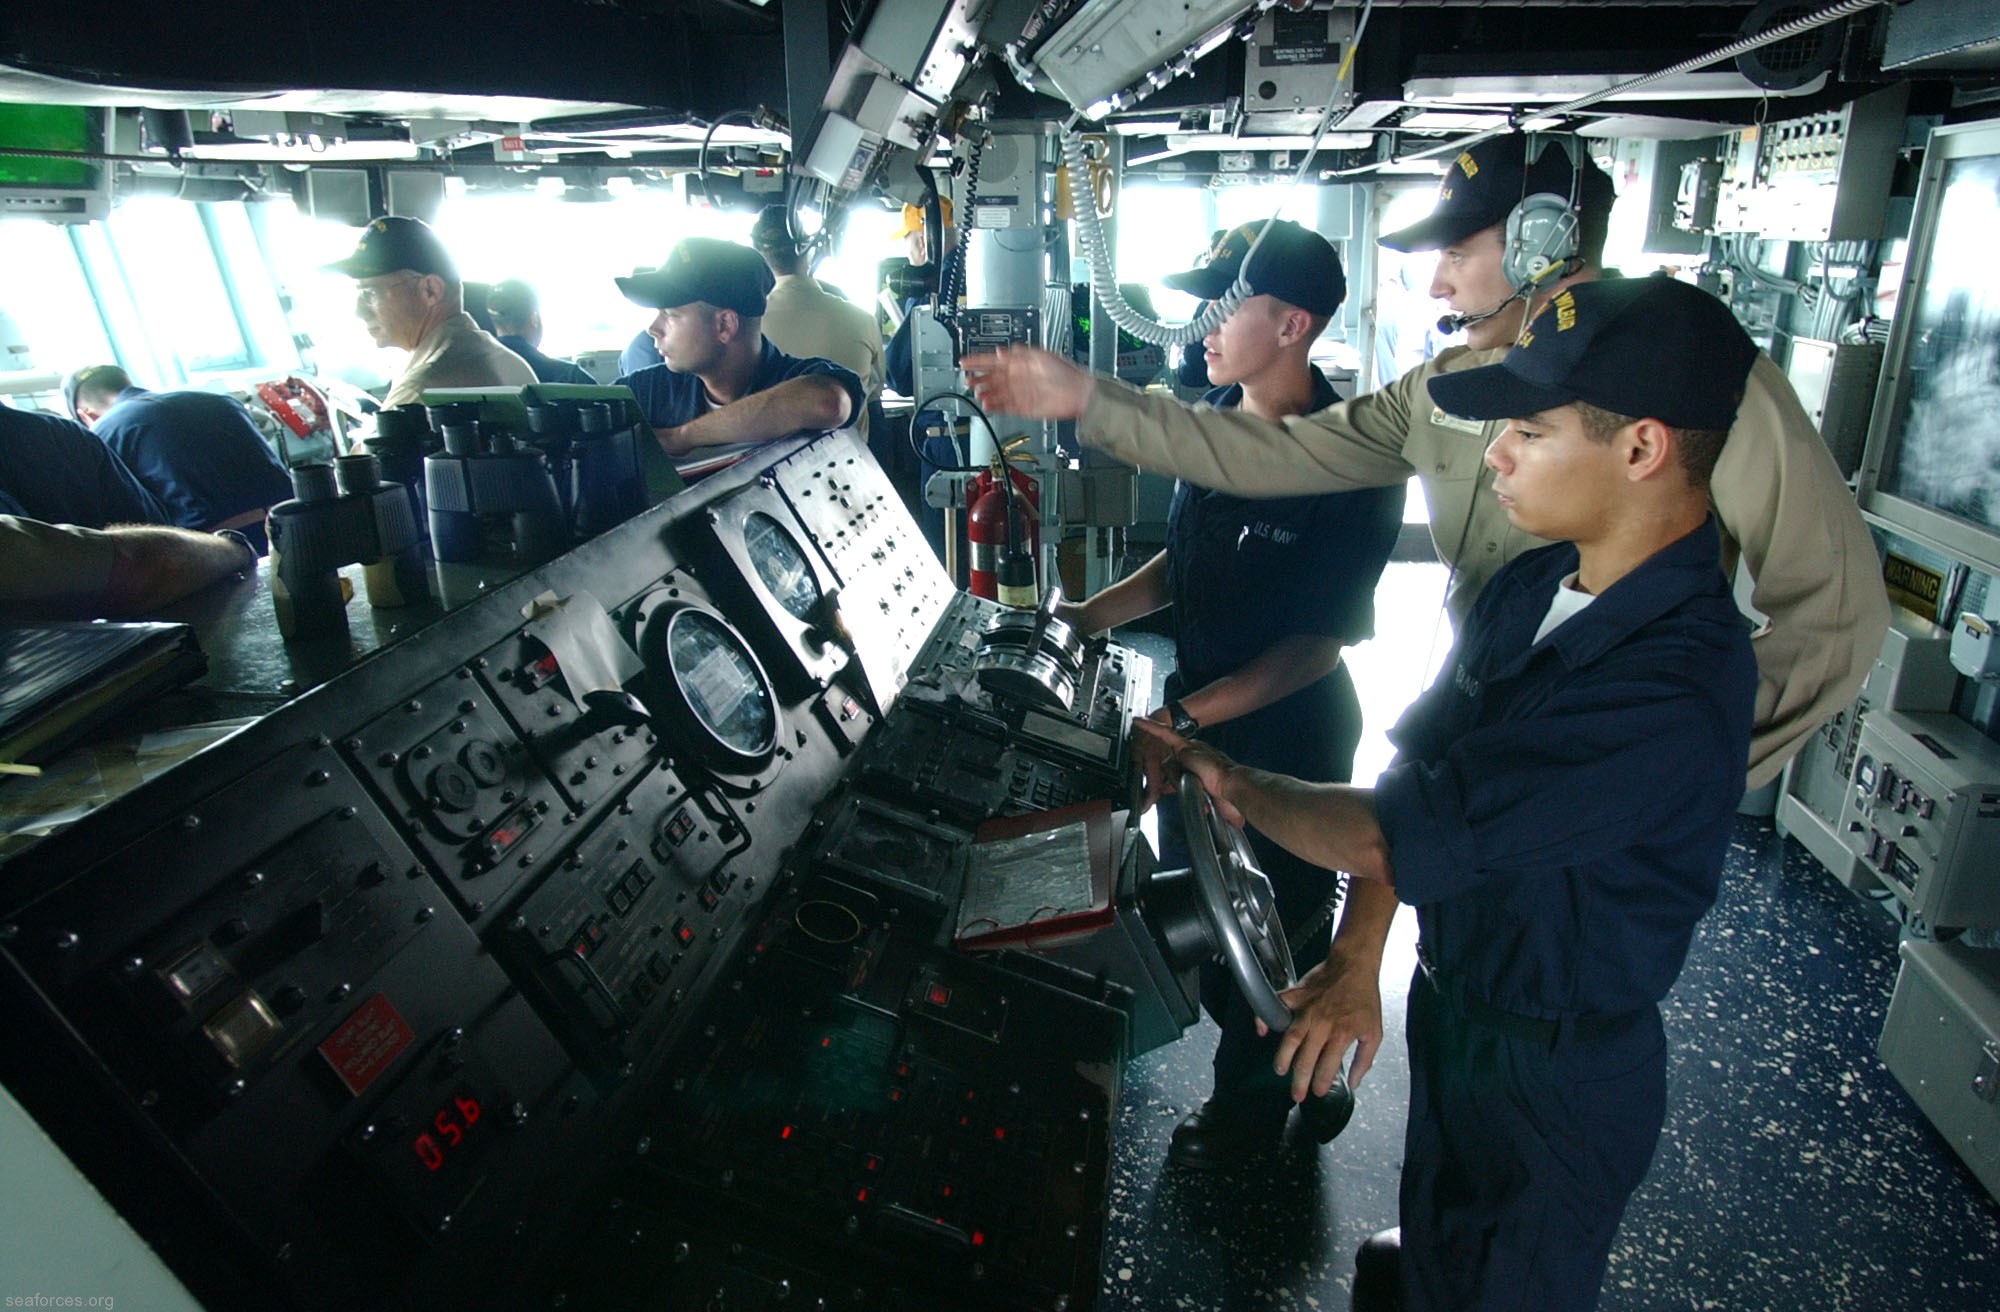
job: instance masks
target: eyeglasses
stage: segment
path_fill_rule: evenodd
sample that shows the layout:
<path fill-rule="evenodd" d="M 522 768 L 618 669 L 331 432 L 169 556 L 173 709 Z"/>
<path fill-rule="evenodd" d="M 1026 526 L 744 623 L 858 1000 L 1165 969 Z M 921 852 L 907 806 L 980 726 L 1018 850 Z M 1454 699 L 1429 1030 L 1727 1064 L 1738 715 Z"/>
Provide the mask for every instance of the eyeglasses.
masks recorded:
<path fill-rule="evenodd" d="M 410 281 L 420 279 L 422 275 L 406 273 L 394 277 L 388 281 L 374 286 L 357 285 L 357 297 L 362 304 L 375 305 L 386 291 Z"/>

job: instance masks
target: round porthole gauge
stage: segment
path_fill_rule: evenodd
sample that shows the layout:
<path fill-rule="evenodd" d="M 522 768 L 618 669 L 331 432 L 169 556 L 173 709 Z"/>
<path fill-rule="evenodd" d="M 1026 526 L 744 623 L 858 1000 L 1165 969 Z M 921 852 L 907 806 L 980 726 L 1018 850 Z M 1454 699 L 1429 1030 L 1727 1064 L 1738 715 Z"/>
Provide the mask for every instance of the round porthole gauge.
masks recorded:
<path fill-rule="evenodd" d="M 718 764 L 754 771 L 768 761 L 776 745 L 778 704 L 768 677 L 740 635 L 720 617 L 707 610 L 689 606 L 665 615 L 664 655 L 676 698 L 709 754 L 719 758 Z"/>
<path fill-rule="evenodd" d="M 790 616 L 802 622 L 812 623 L 822 598 L 821 588 L 809 561 L 792 533 L 774 517 L 762 511 L 755 511 L 745 518 L 743 527 L 745 548 L 758 578 L 766 590 Z"/>

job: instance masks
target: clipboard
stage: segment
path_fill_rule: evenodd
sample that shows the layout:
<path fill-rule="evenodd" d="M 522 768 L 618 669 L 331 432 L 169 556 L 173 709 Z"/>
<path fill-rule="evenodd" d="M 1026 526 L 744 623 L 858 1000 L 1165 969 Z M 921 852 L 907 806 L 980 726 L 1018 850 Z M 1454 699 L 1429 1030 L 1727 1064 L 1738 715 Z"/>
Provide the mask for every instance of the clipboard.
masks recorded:
<path fill-rule="evenodd" d="M 0 627 L 0 762 L 46 762 L 108 720 L 204 673 L 208 665 L 189 625 L 169 623 L 76 623 Z"/>
<path fill-rule="evenodd" d="M 1116 824 L 1110 800 L 1096 800 L 1023 816 L 1000 818 L 983 823 L 974 833 L 954 933 L 954 946 L 970 951 L 1042 946 L 1088 934 L 1114 921 L 1113 897 L 1122 827 Z"/>

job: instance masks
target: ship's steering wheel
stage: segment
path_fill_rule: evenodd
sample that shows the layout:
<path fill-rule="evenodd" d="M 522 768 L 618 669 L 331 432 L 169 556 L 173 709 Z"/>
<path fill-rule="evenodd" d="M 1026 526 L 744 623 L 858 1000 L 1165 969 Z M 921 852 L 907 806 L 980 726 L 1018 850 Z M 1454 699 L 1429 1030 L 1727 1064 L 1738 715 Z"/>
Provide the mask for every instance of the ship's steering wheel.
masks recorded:
<path fill-rule="evenodd" d="M 1285 1030 L 1293 1017 L 1278 994 L 1295 983 L 1295 969 L 1268 877 L 1260 869 L 1245 833 L 1223 819 L 1195 774 L 1182 770 L 1177 785 L 1177 795 L 1201 910 L 1222 959 L 1257 1018 L 1273 1033 Z"/>

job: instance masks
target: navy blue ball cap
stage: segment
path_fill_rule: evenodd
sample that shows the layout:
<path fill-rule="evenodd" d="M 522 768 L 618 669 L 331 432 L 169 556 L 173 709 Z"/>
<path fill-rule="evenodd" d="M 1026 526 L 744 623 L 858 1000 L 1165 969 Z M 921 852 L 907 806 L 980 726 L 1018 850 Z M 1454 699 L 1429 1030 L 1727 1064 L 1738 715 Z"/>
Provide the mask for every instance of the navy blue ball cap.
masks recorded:
<path fill-rule="evenodd" d="M 1265 223 L 1257 221 L 1229 231 L 1216 243 L 1202 267 L 1164 277 L 1165 285 L 1211 301 L 1221 299 L 1243 271 L 1244 257 L 1256 245 L 1246 280 L 1252 294 L 1268 295 L 1313 314 L 1333 316 L 1344 299 L 1347 286 L 1338 254 L 1325 237 L 1294 222 L 1281 220 L 1272 223 L 1260 245 L 1257 238 Z"/>
<path fill-rule="evenodd" d="M 748 246 L 716 239 L 691 236 L 676 244 L 660 268 L 615 280 L 621 292 L 634 303 L 652 309 L 668 309 L 699 302 L 734 311 L 745 317 L 761 317 L 766 309 L 766 297 L 776 282 L 763 258 Z"/>
<path fill-rule="evenodd" d="M 359 279 L 406 271 L 424 275 L 436 274 L 449 282 L 459 282 L 459 275 L 454 261 L 435 231 L 420 219 L 396 216 L 382 216 L 371 220 L 363 230 L 354 252 L 346 259 L 324 266 L 328 271 L 340 273 Z"/>
<path fill-rule="evenodd" d="M 1580 210 L 1608 210 L 1616 196 L 1610 178 L 1592 161 L 1579 143 L 1574 164 L 1562 141 L 1552 135 L 1512 133 L 1479 142 L 1456 156 L 1440 183 L 1437 204 L 1429 217 L 1379 238 L 1380 244 L 1401 252 L 1440 250 L 1505 221 L 1515 206 L 1528 195 L 1546 193 L 1577 198 Z"/>
<path fill-rule="evenodd" d="M 1731 428 L 1757 348 L 1722 301 L 1699 289 L 1665 276 L 1580 282 L 1559 290 L 1504 359 L 1497 364 L 1431 377 L 1428 386 L 1433 400 L 1449 414 L 1482 420 L 1524 418 L 1581 400 L 1616 415 L 1654 419 L 1678 429 L 1725 430 Z"/>

